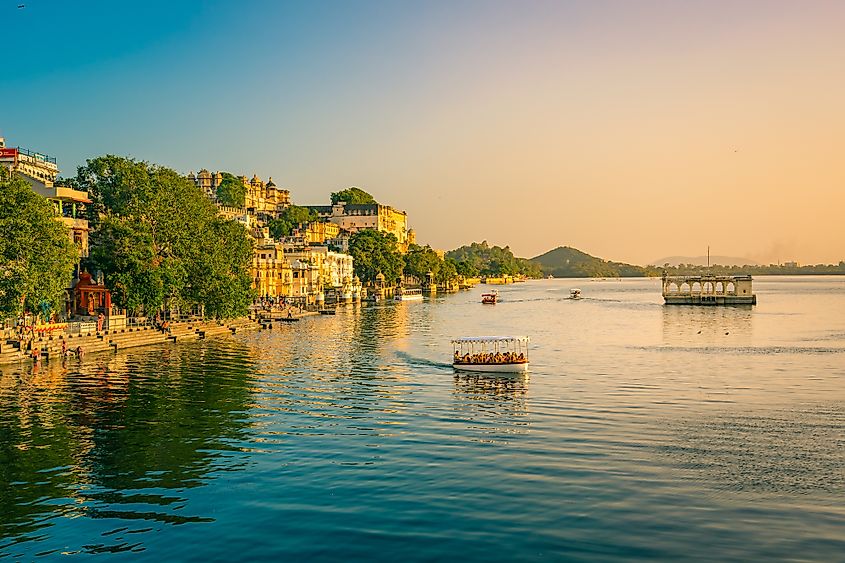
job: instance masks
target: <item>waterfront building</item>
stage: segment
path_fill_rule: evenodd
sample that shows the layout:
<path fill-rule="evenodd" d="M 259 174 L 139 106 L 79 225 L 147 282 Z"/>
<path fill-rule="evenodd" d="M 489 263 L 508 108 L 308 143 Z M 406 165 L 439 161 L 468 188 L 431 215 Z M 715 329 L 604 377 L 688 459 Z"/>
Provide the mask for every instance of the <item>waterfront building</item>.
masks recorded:
<path fill-rule="evenodd" d="M 733 276 L 727 275 L 671 276 L 664 274 L 662 278 L 662 293 L 665 304 L 700 305 L 756 305 L 756 296 L 752 290 L 752 275 L 739 275 Z"/>
<path fill-rule="evenodd" d="M 331 251 L 325 246 L 311 246 L 299 247 L 294 245 L 284 244 L 286 258 L 292 262 L 297 260 L 312 267 L 317 273 L 316 285 L 319 290 L 330 288 L 340 289 L 354 281 L 353 257 L 347 254 Z"/>
<path fill-rule="evenodd" d="M 286 258 L 281 244 L 262 244 L 255 247 L 252 265 L 252 272 L 253 286 L 259 297 L 286 297 L 294 295 L 293 280 L 293 270 L 290 262 Z"/>
<path fill-rule="evenodd" d="M 410 244 L 415 243 L 415 236 L 412 230 L 408 230 L 406 212 L 394 209 L 390 206 L 378 204 L 348 204 L 344 202 L 340 202 L 334 205 L 326 206 L 306 206 L 311 210 L 315 211 L 322 220 L 336 224 L 341 229 L 353 234 L 365 229 L 374 229 L 381 232 L 393 234 L 397 240 L 400 248 L 404 253 Z"/>
<path fill-rule="evenodd" d="M 7 147 L 4 138 L 0 137 L 0 165 L 30 184 L 34 192 L 49 200 L 55 208 L 57 217 L 68 229 L 69 238 L 77 247 L 80 258 L 88 257 L 89 253 L 89 245 L 88 241 L 89 231 L 88 221 L 85 217 L 85 206 L 91 203 L 87 192 L 53 184 L 59 173 L 56 159 L 45 154 L 20 147 Z"/>
<path fill-rule="evenodd" d="M 353 266 L 353 258 L 349 255 L 332 251 L 324 246 L 304 246 L 286 243 L 277 243 L 266 240 L 255 246 L 252 267 L 253 286 L 259 297 L 288 297 L 305 298 L 306 302 L 313 303 L 320 292 L 331 289 L 343 294 L 352 292 L 356 284 Z"/>

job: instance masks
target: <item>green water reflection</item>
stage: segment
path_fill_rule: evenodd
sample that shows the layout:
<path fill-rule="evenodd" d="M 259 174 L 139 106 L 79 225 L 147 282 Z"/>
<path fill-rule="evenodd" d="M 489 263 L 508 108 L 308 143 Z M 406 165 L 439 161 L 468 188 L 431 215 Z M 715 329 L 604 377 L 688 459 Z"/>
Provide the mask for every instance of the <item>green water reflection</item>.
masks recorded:
<path fill-rule="evenodd" d="M 237 447 L 247 425 L 245 413 L 251 404 L 253 364 L 247 348 L 231 343 L 228 347 L 178 346 L 132 356 L 134 364 L 122 355 L 3 371 L 0 388 L 4 405 L 0 415 L 0 503 L 4 513 L 0 523 L 0 545 L 36 538 L 59 517 L 111 518 L 125 520 L 128 527 L 140 520 L 173 523 L 208 520 L 207 516 L 180 512 L 186 502 L 180 491 L 201 485 L 213 471 L 238 468 Z"/>

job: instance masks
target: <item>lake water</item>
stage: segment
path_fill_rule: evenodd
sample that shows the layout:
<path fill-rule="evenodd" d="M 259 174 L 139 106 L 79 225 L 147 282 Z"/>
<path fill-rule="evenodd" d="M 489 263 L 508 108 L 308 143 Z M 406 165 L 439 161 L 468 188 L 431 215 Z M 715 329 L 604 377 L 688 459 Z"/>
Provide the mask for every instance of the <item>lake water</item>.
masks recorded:
<path fill-rule="evenodd" d="M 481 288 L 424 302 L 346 308 L 333 317 L 313 317 L 272 330 L 44 365 L 38 369 L 4 368 L 0 377 L 0 560 L 52 560 L 64 555 L 112 557 L 127 560 L 501 560 L 758 559 L 845 560 L 845 277 L 755 278 L 758 305 L 753 308 L 664 307 L 658 280 L 546 280 L 501 287 L 501 302 L 493 307 L 479 304 Z M 524 333 L 532 338 L 530 375 L 502 379 L 456 374 L 450 366 L 452 336 Z M 582 288 L 583 300 L 566 299 L 572 286 Z"/>

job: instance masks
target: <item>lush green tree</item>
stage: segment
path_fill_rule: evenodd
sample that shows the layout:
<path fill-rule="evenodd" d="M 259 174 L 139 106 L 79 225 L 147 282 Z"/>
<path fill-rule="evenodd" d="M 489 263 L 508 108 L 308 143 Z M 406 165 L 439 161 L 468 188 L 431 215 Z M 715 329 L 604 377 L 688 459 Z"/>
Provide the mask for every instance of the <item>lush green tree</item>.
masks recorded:
<path fill-rule="evenodd" d="M 298 225 L 307 223 L 318 220 L 317 213 L 306 207 L 291 205 L 285 209 L 278 217 L 269 221 L 269 227 L 271 235 L 275 240 L 286 236 L 290 236 L 292 232 Z"/>
<path fill-rule="evenodd" d="M 115 303 L 134 312 L 156 310 L 165 305 L 202 305 L 211 316 L 227 317 L 245 314 L 251 297 L 250 284 L 251 242 L 243 226 L 219 217 L 216 208 L 190 181 L 171 169 L 120 157 L 106 156 L 91 160 L 77 172 L 79 188 L 88 190 L 96 211 L 98 227 L 91 237 L 93 266 L 104 271 L 106 284 L 112 288 Z"/>
<path fill-rule="evenodd" d="M 392 284 L 401 277 L 404 265 L 404 260 L 398 249 L 397 239 L 393 234 L 380 232 L 372 229 L 366 229 L 356 233 L 350 237 L 349 248 L 349 254 L 353 256 L 355 273 L 364 283 L 371 283 L 375 281 L 378 274 L 383 274 L 387 283 Z"/>
<path fill-rule="evenodd" d="M 253 247 L 244 226 L 239 223 L 218 217 L 208 223 L 201 244 L 193 248 L 196 253 L 188 263 L 187 270 L 187 297 L 190 302 L 204 304 L 206 315 L 218 318 L 231 318 L 245 314 L 253 298 L 252 283 L 250 268 L 253 252 Z"/>
<path fill-rule="evenodd" d="M 53 205 L 47 200 L 35 193 L 27 182 L 10 174 L 0 167 L 0 263 L 0 314 L 16 316 L 27 310 L 48 318 L 51 312 L 60 310 L 65 298 L 65 290 L 70 284 L 78 254 L 77 250 L 70 240 L 68 230 L 58 219 Z"/>
<path fill-rule="evenodd" d="M 453 259 L 459 266 L 458 270 L 464 275 L 472 276 L 477 275 L 493 276 L 522 274 L 528 277 L 539 277 L 543 274 L 540 266 L 526 259 L 515 257 L 508 247 L 489 246 L 484 240 L 481 244 L 473 242 L 470 246 L 463 246 L 447 253 L 447 257 Z"/>
<path fill-rule="evenodd" d="M 411 245 L 404 257 L 405 262 L 404 273 L 415 277 L 421 282 L 426 281 L 429 271 L 436 276 L 439 272 L 442 266 L 443 262 L 433 249 L 429 246 Z"/>
<path fill-rule="evenodd" d="M 235 176 L 227 172 L 223 172 L 221 181 L 217 188 L 216 193 L 218 201 L 223 205 L 227 206 L 240 208 L 245 205 L 246 187 L 242 179 Z"/>
<path fill-rule="evenodd" d="M 435 282 L 439 284 L 445 284 L 454 280 L 458 277 L 457 266 L 454 260 L 447 258 L 442 261 L 441 265 L 438 271 L 435 275 Z"/>
<path fill-rule="evenodd" d="M 479 270 L 470 260 L 465 260 L 457 261 L 447 255 L 446 259 L 454 263 L 458 275 L 469 278 L 479 277 Z"/>
<path fill-rule="evenodd" d="M 333 206 L 342 201 L 349 204 L 377 204 L 374 198 L 367 192 L 356 187 L 351 187 L 341 191 L 331 193 L 331 200 Z"/>

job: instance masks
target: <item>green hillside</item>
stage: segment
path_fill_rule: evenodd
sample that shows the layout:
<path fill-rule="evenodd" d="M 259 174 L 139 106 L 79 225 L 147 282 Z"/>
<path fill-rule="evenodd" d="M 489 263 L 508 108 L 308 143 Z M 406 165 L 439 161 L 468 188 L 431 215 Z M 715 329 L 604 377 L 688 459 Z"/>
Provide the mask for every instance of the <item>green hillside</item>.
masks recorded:
<path fill-rule="evenodd" d="M 606 261 L 570 247 L 562 246 L 531 259 L 531 261 L 541 266 L 544 274 L 556 277 L 641 277 L 646 275 L 644 268 L 637 266 L 618 262 Z"/>

